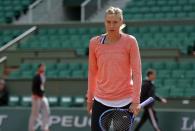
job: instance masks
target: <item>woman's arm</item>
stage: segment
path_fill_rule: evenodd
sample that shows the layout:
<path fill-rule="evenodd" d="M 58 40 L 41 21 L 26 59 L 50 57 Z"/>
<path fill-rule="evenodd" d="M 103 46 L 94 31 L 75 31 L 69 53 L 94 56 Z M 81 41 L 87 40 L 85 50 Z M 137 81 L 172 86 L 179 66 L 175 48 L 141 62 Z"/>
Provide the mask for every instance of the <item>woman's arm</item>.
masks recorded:
<path fill-rule="evenodd" d="M 134 37 L 131 42 L 130 53 L 130 61 L 132 69 L 133 85 L 133 103 L 140 103 L 140 96 L 141 88 L 142 78 L 141 65 L 141 61 L 139 49 L 137 41 Z"/>
<path fill-rule="evenodd" d="M 141 64 L 141 60 L 140 56 L 139 49 L 136 39 L 134 37 L 131 39 L 130 50 L 130 61 L 132 72 L 133 88 L 133 90 L 132 103 L 130 107 L 130 111 L 134 113 L 134 115 L 138 115 L 138 114 L 140 110 L 140 105 L 139 107 L 140 101 L 141 85 L 142 81 Z"/>
<path fill-rule="evenodd" d="M 94 39 L 96 38 L 92 38 L 90 41 L 89 48 L 89 55 L 88 70 L 88 86 L 87 97 L 87 101 L 88 103 L 92 103 L 93 102 L 95 87 L 96 89 L 97 70 L 98 69 L 97 66 L 97 59 L 95 53 L 95 45 L 94 41 L 95 41 Z"/>

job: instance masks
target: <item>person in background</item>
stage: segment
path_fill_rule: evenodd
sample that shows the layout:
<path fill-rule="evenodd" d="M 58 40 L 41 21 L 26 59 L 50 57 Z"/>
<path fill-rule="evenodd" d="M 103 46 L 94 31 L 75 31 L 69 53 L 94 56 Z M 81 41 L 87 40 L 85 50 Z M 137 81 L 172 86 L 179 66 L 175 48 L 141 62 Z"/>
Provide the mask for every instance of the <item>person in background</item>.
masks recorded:
<path fill-rule="evenodd" d="M 8 105 L 9 95 L 8 88 L 7 90 L 6 84 L 4 79 L 0 79 L 0 106 L 7 106 Z"/>
<path fill-rule="evenodd" d="M 194 39 L 192 50 L 192 55 L 195 56 L 195 41 Z"/>
<path fill-rule="evenodd" d="M 38 67 L 36 75 L 33 77 L 32 88 L 32 108 L 30 117 L 29 122 L 29 131 L 35 131 L 35 124 L 39 116 L 40 111 L 41 113 L 42 127 L 42 131 L 49 131 L 49 122 L 50 110 L 48 101 L 44 94 L 45 94 L 45 84 L 46 80 L 45 73 L 46 68 L 44 64 L 40 64 Z"/>
<path fill-rule="evenodd" d="M 189 56 L 190 55 L 195 56 L 195 39 L 193 42 L 193 45 L 189 45 L 187 48 L 187 52 Z"/>
<path fill-rule="evenodd" d="M 146 79 L 143 81 L 141 93 L 141 102 L 145 101 L 147 98 L 152 97 L 156 100 L 161 102 L 163 103 L 167 103 L 167 100 L 156 95 L 155 92 L 155 87 L 154 82 L 156 78 L 156 71 L 152 69 L 148 69 L 147 73 L 146 74 Z M 157 117 L 156 112 L 154 108 L 154 102 L 148 105 L 149 106 L 144 107 L 144 111 L 140 121 L 139 122 L 136 127 L 134 131 L 139 131 L 140 129 L 146 121 L 147 120 L 149 119 L 155 131 L 160 131 L 160 130 Z"/>

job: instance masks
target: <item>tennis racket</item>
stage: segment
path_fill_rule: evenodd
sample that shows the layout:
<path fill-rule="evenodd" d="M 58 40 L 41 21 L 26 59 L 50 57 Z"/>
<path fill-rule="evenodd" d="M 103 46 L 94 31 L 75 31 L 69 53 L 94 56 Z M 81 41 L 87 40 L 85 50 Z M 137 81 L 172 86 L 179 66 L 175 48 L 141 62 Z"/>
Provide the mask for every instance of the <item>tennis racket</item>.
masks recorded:
<path fill-rule="evenodd" d="M 102 131 L 131 131 L 134 120 L 134 116 L 135 117 L 132 112 L 129 112 L 129 109 L 124 109 L 116 108 L 112 108 L 114 109 L 110 109 L 102 113 L 99 119 L 99 124 Z M 150 97 L 149 98 L 140 104 L 141 108 L 142 108 L 147 105 L 151 103 L 152 102 L 154 102 L 154 98 Z"/>

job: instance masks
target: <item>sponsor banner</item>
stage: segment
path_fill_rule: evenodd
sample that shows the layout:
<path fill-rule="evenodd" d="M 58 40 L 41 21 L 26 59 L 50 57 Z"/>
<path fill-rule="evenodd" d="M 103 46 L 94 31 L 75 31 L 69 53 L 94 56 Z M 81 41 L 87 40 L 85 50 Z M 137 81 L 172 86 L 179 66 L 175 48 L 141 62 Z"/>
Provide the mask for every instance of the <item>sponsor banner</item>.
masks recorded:
<path fill-rule="evenodd" d="M 86 109 L 70 108 L 52 108 L 51 111 L 50 123 L 51 131 L 63 131 L 67 130 L 68 131 L 90 131 L 90 116 L 87 114 Z M 174 110 L 168 109 L 166 110 L 158 110 L 157 112 L 159 123 L 160 126 L 162 130 L 167 131 L 195 131 L 195 111 L 191 110 Z M 14 108 L 6 107 L 4 108 L 0 108 L 0 131 L 27 131 L 28 127 L 28 123 L 30 114 L 30 108 Z M 142 129 L 142 130 L 147 131 L 151 131 L 152 129 L 151 125 L 150 124 L 148 120 Z M 41 124 L 41 117 L 40 115 L 35 126 L 37 130 L 38 131 L 40 130 Z M 135 120 L 135 125 L 140 120 L 140 116 L 137 116 Z"/>

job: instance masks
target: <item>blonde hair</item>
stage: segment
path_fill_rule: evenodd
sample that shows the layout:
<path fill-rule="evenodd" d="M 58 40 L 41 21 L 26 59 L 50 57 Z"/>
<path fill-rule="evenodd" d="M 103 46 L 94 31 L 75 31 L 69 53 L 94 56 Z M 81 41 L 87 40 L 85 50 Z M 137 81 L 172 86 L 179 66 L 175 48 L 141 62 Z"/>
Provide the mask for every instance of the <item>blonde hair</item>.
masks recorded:
<path fill-rule="evenodd" d="M 116 7 L 111 7 L 113 6 L 109 7 L 106 11 L 105 16 L 113 14 L 117 16 L 123 21 L 123 12 L 120 8 Z M 124 24 L 122 24 L 120 28 L 120 30 L 121 30 L 127 26 Z"/>

